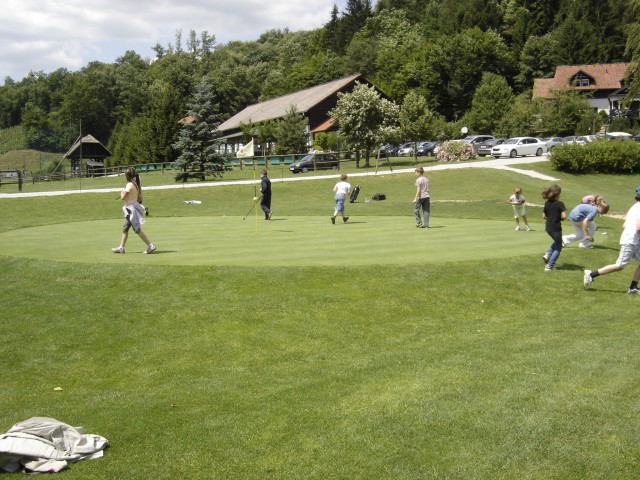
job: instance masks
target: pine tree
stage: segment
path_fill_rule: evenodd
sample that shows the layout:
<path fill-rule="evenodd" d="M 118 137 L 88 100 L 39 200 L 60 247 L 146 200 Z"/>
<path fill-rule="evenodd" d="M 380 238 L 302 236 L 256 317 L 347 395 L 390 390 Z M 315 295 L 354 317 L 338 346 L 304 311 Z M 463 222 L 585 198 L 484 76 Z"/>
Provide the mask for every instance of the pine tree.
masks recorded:
<path fill-rule="evenodd" d="M 191 179 L 197 179 L 204 181 L 207 176 L 222 176 L 223 172 L 227 170 L 224 163 L 225 158 L 218 151 L 215 140 L 220 134 L 217 128 L 221 120 L 220 107 L 215 98 L 215 94 L 211 84 L 204 79 L 197 85 L 193 99 L 189 106 L 188 114 L 194 121 L 184 123 L 179 133 L 178 139 L 173 146 L 180 154 L 176 162 L 181 170 L 176 176 L 176 182 L 186 182 Z"/>

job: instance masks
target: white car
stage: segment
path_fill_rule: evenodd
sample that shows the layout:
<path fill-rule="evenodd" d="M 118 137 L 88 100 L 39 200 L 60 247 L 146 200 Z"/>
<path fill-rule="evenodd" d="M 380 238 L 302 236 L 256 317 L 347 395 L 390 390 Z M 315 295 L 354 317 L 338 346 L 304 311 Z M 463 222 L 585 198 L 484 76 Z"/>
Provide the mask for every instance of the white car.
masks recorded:
<path fill-rule="evenodd" d="M 540 156 L 547 151 L 546 144 L 547 143 L 533 137 L 516 137 L 505 140 L 502 144 L 494 146 L 491 151 L 491 155 L 495 157 L 500 157 L 507 156 L 513 158 L 520 156 L 533 155 Z"/>

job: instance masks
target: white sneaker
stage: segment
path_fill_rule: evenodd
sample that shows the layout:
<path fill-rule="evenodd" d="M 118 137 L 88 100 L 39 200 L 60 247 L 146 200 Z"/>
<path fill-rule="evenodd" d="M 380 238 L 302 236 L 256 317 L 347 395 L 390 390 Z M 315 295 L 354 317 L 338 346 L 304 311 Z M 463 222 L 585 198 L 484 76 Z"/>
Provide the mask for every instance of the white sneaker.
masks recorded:
<path fill-rule="evenodd" d="M 515 229 L 515 231 L 520 231 L 520 226 L 516 226 Z"/>
<path fill-rule="evenodd" d="M 125 251 L 124 247 L 120 246 L 118 247 L 112 248 L 112 252 L 118 254 L 124 254 L 125 252 Z"/>
<path fill-rule="evenodd" d="M 146 249 L 143 253 L 144 254 L 149 254 L 155 251 L 156 249 L 155 245 L 151 244 L 149 244 Z"/>
<path fill-rule="evenodd" d="M 526 230 L 529 231 L 531 230 L 529 226 L 530 225 L 525 225 Z"/>
<path fill-rule="evenodd" d="M 579 247 L 582 248 L 588 248 L 590 249 L 595 248 L 591 245 L 587 245 L 579 244 Z"/>
<path fill-rule="evenodd" d="M 590 288 L 589 287 L 593 282 L 593 278 L 591 277 L 591 273 L 593 273 L 589 270 L 584 270 L 584 276 L 583 280 L 584 288 L 586 289 Z"/>

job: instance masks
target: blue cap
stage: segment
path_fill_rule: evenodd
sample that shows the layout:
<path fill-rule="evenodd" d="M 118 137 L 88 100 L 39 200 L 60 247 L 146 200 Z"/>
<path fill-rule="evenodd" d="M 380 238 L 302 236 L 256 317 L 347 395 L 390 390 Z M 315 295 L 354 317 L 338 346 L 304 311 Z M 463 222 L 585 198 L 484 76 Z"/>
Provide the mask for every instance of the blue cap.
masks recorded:
<path fill-rule="evenodd" d="M 636 193 L 636 195 L 640 195 L 640 186 L 638 186 L 635 191 Z"/>

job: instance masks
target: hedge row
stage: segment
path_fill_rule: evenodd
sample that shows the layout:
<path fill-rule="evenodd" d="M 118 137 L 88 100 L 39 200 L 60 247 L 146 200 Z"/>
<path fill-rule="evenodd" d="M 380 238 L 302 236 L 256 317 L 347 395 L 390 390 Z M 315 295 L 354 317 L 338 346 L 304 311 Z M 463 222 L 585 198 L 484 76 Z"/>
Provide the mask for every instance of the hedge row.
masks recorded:
<path fill-rule="evenodd" d="M 568 173 L 577 174 L 590 174 L 597 173 L 620 174 L 640 173 L 640 144 L 633 141 L 601 140 L 582 145 L 572 144 L 561 145 L 554 148 L 549 157 L 551 162 L 557 170 Z"/>

